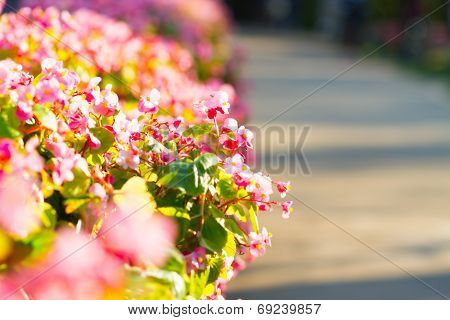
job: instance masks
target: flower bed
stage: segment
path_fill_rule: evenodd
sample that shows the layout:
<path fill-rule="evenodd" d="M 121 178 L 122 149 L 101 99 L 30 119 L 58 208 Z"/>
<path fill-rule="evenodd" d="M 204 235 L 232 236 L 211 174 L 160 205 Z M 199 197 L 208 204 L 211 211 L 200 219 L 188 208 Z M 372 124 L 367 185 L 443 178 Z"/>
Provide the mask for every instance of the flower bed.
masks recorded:
<path fill-rule="evenodd" d="M 24 8 L 17 13 L 5 14 L 0 17 L 0 56 L 13 59 L 22 65 L 26 71 L 35 74 L 42 60 L 49 57 L 63 61 L 65 65 L 75 71 L 85 80 L 94 76 L 101 76 L 106 82 L 114 84 L 121 99 L 127 101 L 137 101 L 141 95 L 148 93 L 149 88 L 157 88 L 161 93 L 161 108 L 167 115 L 184 117 L 191 123 L 197 121 L 199 115 L 192 107 L 195 103 L 208 95 L 211 91 L 222 90 L 227 92 L 233 105 L 239 103 L 232 87 L 216 79 L 204 83 L 198 82 L 193 64 L 193 58 L 190 53 L 175 42 L 159 36 L 138 36 L 125 24 L 87 10 L 79 10 L 72 15 L 53 8 L 44 10 Z"/>
<path fill-rule="evenodd" d="M 206 82 L 214 79 L 233 85 L 238 91 L 241 97 L 243 89 L 239 74 L 242 57 L 241 51 L 232 45 L 231 34 L 231 24 L 228 11 L 220 0 L 147 0 L 127 1 L 105 0 L 25 0 L 21 1 L 23 6 L 46 8 L 52 6 L 72 12 L 82 9 L 89 9 L 119 20 L 125 21 L 136 33 L 150 35 L 160 35 L 174 39 L 179 42 L 191 52 L 195 68 L 199 79 Z M 248 116 L 248 111 L 244 102 L 240 101 L 235 105 L 234 112 L 242 119 Z"/>
<path fill-rule="evenodd" d="M 49 58 L 42 59 L 41 70 L 33 69 L 35 77 L 24 71 L 33 66 L 28 55 L 17 55 L 18 61 L 31 63 L 25 68 L 11 60 L 1 60 L 0 65 L 0 255 L 0 293 L 4 298 L 65 299 L 130 298 L 135 299 L 220 299 L 228 282 L 253 258 L 262 255 L 270 244 L 271 235 L 258 224 L 258 213 L 270 211 L 274 205 L 281 205 L 285 219 L 290 215 L 292 201 L 281 203 L 271 199 L 274 184 L 283 199 L 290 187 L 288 183 L 276 183 L 264 174 L 252 172 L 245 163 L 245 154 L 252 146 L 253 134 L 232 118 L 226 118 L 230 108 L 227 92 L 215 91 L 191 107 L 197 115 L 194 125 L 182 117 L 170 117 L 159 112 L 163 97 L 159 90 L 150 87 L 131 112 L 126 113 L 111 85 L 100 86 L 100 77 L 89 78 L 84 65 L 70 58 L 64 59 L 82 74 L 63 68 L 62 62 Z M 2 17 L 2 25 L 10 18 Z"/>

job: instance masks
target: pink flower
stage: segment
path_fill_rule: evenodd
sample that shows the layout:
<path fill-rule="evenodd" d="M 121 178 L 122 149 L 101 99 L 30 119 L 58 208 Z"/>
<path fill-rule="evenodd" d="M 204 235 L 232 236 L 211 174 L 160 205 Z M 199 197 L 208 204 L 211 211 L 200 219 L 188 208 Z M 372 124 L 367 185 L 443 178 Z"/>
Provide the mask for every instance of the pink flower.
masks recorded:
<path fill-rule="evenodd" d="M 47 58 L 42 61 L 41 66 L 43 75 L 49 77 L 55 77 L 60 83 L 64 85 L 66 90 L 71 89 L 77 85 L 80 81 L 78 74 L 74 72 L 64 68 L 62 62 L 51 58 Z"/>
<path fill-rule="evenodd" d="M 68 117 L 68 124 L 69 128 L 75 132 L 79 133 L 83 133 L 86 132 L 89 126 L 89 118 L 85 116 L 80 112 L 76 112 Z"/>
<path fill-rule="evenodd" d="M 293 205 L 293 201 L 286 201 L 281 204 L 282 210 L 283 211 L 282 216 L 284 219 L 288 219 L 293 210 L 292 205 Z"/>
<path fill-rule="evenodd" d="M 95 196 L 103 200 L 105 199 L 107 195 L 105 190 L 99 183 L 95 183 L 89 188 L 89 192 L 93 194 Z"/>
<path fill-rule="evenodd" d="M 271 247 L 271 236 L 268 232 L 266 228 L 263 228 L 260 234 L 256 234 L 254 231 L 249 234 L 250 238 L 250 254 L 255 257 L 257 257 L 262 256 L 265 252 L 267 247 Z"/>
<path fill-rule="evenodd" d="M 251 180 L 253 176 L 253 172 L 251 172 L 247 167 L 246 170 L 244 170 L 238 173 L 236 173 L 233 177 L 234 180 L 237 185 L 245 188 L 249 185 Z"/>
<path fill-rule="evenodd" d="M 0 163 L 4 163 L 9 161 L 11 159 L 14 149 L 13 145 L 12 140 L 6 139 L 0 139 Z"/>
<path fill-rule="evenodd" d="M 27 169 L 33 172 L 37 172 L 43 170 L 44 166 L 43 159 L 36 150 L 39 144 L 39 139 L 35 136 L 30 138 L 25 145 L 26 154 L 22 156 L 18 156 L 17 160 L 15 161 L 14 166 L 19 169 Z"/>
<path fill-rule="evenodd" d="M 254 137 L 254 136 L 252 132 L 244 127 L 245 126 L 241 126 L 236 132 L 236 134 L 238 142 L 239 147 L 249 148 L 253 148 L 252 141 Z"/>
<path fill-rule="evenodd" d="M 237 131 L 238 127 L 238 122 L 233 118 L 228 118 L 224 120 L 222 128 L 224 131 L 228 131 L 233 132 Z"/>
<path fill-rule="evenodd" d="M 126 144 L 130 143 L 130 139 L 139 134 L 140 130 L 140 126 L 138 120 L 135 118 L 131 120 L 128 120 L 124 112 L 119 112 L 115 117 L 114 121 L 113 128 L 117 141 L 122 144 Z"/>
<path fill-rule="evenodd" d="M 44 79 L 40 81 L 39 82 L 36 87 L 36 97 L 40 103 L 54 103 L 59 98 L 62 93 L 60 88 L 60 84 L 57 79 L 53 78 L 49 78 L 51 79 Z"/>
<path fill-rule="evenodd" d="M 206 252 L 205 248 L 201 247 L 197 247 L 193 252 L 185 256 L 186 264 L 186 272 L 190 275 L 191 271 L 195 271 L 204 270 L 205 268 L 206 256 Z"/>
<path fill-rule="evenodd" d="M 27 178 L 23 175 L 19 173 L 2 176 L 0 182 L 0 212 L 0 227 L 9 233 L 22 238 L 26 237 L 40 226 L 40 222 L 38 206 L 36 199 L 32 196 L 33 192 L 33 186 L 36 182 L 32 178 Z"/>
<path fill-rule="evenodd" d="M 225 161 L 224 165 L 226 173 L 234 175 L 234 174 L 239 173 L 243 170 L 244 162 L 244 161 L 243 157 L 239 154 L 235 154 L 234 156 L 230 158 L 226 158 Z"/>
<path fill-rule="evenodd" d="M 252 141 L 254 137 L 253 133 L 249 130 L 244 127 L 245 126 L 238 127 L 238 124 L 236 120 L 232 118 L 227 118 L 224 122 L 222 128 L 222 133 L 219 138 L 219 141 L 225 149 L 229 150 L 233 150 L 239 147 L 246 148 L 252 148 Z"/>
<path fill-rule="evenodd" d="M 94 150 L 99 149 L 101 146 L 101 141 L 91 133 L 89 132 L 87 136 L 88 138 L 87 142 L 89 147 Z"/>
<path fill-rule="evenodd" d="M 280 194 L 281 198 L 285 198 L 286 194 L 291 190 L 291 185 L 290 181 L 286 181 L 288 182 L 276 182 L 277 189 Z"/>
<path fill-rule="evenodd" d="M 74 175 L 73 171 L 75 168 L 79 169 L 83 172 L 88 176 L 90 176 L 88 165 L 85 159 L 72 148 L 67 147 L 67 145 L 63 142 L 52 141 L 49 139 L 46 143 L 46 147 L 51 151 L 52 151 L 55 157 L 54 160 L 54 166 L 52 174 L 52 179 L 55 184 L 60 185 L 67 181 L 71 181 L 74 179 Z M 58 135 L 54 135 L 54 139 L 61 139 Z"/>
<path fill-rule="evenodd" d="M 46 75 L 57 74 L 59 74 L 63 68 L 62 64 L 63 63 L 59 61 L 51 58 L 47 58 L 42 60 L 41 65 L 42 73 Z"/>
<path fill-rule="evenodd" d="M 97 113 L 106 117 L 112 116 L 119 107 L 119 100 L 117 95 L 112 91 L 112 87 L 109 83 L 103 92 L 99 95 L 97 91 L 93 90 L 94 106 L 94 111 Z"/>
<path fill-rule="evenodd" d="M 238 141 L 232 138 L 227 134 L 221 134 L 219 137 L 219 142 L 222 146 L 224 149 L 232 151 L 237 149 L 238 147 Z"/>
<path fill-rule="evenodd" d="M 160 97 L 160 93 L 156 88 L 152 89 L 149 95 L 143 96 L 142 96 L 140 102 L 139 100 L 138 108 L 140 112 L 147 113 L 155 114 L 158 110 L 158 108 Z"/>
<path fill-rule="evenodd" d="M 218 91 L 213 93 L 206 99 L 200 102 L 199 107 L 200 111 L 210 119 L 214 119 L 218 113 L 223 114 L 228 114 L 230 106 L 228 99 L 228 94 L 222 91 Z"/>
<path fill-rule="evenodd" d="M 248 186 L 247 184 L 246 190 L 251 193 L 256 201 L 260 200 L 265 202 L 269 201 L 270 196 L 273 192 L 271 180 L 269 177 L 265 176 L 261 173 L 255 173 L 250 180 Z"/>
<path fill-rule="evenodd" d="M 119 165 L 125 169 L 129 168 L 135 170 L 138 166 L 140 162 L 139 155 L 137 151 L 131 150 L 125 150 L 121 149 L 118 154 L 116 162 Z"/>
<path fill-rule="evenodd" d="M 19 120 L 21 121 L 25 121 L 32 118 L 33 114 L 32 109 L 32 105 L 28 103 L 21 101 L 19 101 L 17 105 L 16 115 Z"/>

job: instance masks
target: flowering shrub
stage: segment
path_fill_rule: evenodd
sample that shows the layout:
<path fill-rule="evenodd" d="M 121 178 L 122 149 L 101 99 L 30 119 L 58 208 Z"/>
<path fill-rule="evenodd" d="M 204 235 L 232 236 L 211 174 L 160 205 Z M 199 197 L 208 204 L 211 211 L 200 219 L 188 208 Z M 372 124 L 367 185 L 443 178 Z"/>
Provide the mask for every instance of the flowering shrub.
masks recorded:
<path fill-rule="evenodd" d="M 30 7 L 39 7 L 46 8 L 52 6 L 73 12 L 79 9 L 84 8 L 92 10 L 120 20 L 126 21 L 135 31 L 161 34 L 175 38 L 183 43 L 189 48 L 196 58 L 199 73 L 203 79 L 214 77 L 224 77 L 227 72 L 228 63 L 232 61 L 233 52 L 230 40 L 230 25 L 226 8 L 219 0 L 142 0 L 126 1 L 104 0 L 67 0 L 63 1 L 51 0 L 23 0 L 22 5 Z"/>
<path fill-rule="evenodd" d="M 174 42 L 159 36 L 138 36 L 124 23 L 116 21 L 88 10 L 79 10 L 72 15 L 66 12 L 61 12 L 54 8 L 49 8 L 45 10 L 24 8 L 16 14 L 12 13 L 0 16 L 0 55 L 4 58 L 8 57 L 23 65 L 24 69 L 35 75 L 40 71 L 35 69 L 46 57 L 62 60 L 66 66 L 78 73 L 83 81 L 98 75 L 114 85 L 120 98 L 127 100 L 137 99 L 153 88 L 157 88 L 161 93 L 160 105 L 162 109 L 171 115 L 184 117 L 190 122 L 197 122 L 200 115 L 191 106 L 211 91 L 224 90 L 228 92 L 232 104 L 237 104 L 237 99 L 232 87 L 215 79 L 202 84 L 197 79 L 193 65 L 193 59 L 189 52 Z"/>
<path fill-rule="evenodd" d="M 230 106 L 226 92 L 215 91 L 195 106 L 202 118 L 199 124 L 189 124 L 181 117 L 158 116 L 157 112 L 162 98 L 157 88 L 152 90 L 139 101 L 136 113 L 125 114 L 121 109 L 118 96 L 109 83 L 102 89 L 99 85 L 101 78 L 82 79 L 78 74 L 63 67 L 61 62 L 48 58 L 42 61 L 41 73 L 34 77 L 22 70 L 22 66 L 10 60 L 0 60 L 0 203 L 0 295 L 6 298 L 57 299 L 139 298 L 160 299 L 220 299 L 227 283 L 253 258 L 262 255 L 271 243 L 271 234 L 258 225 L 258 212 L 270 211 L 274 205 L 281 205 L 286 219 L 291 211 L 291 202 L 280 203 L 271 199 L 274 184 L 283 199 L 290 187 L 289 183 L 274 182 L 267 175 L 252 172 L 245 163 L 245 154 L 252 146 L 253 134 L 232 118 L 218 119 L 229 114 Z"/>

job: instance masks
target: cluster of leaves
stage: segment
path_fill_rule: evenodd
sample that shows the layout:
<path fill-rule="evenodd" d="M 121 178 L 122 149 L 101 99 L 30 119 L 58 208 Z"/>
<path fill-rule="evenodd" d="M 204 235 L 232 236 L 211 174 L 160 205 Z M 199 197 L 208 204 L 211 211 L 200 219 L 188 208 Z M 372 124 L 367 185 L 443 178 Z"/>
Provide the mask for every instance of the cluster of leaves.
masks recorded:
<path fill-rule="evenodd" d="M 35 78 L 22 70 L 22 66 L 10 60 L 0 61 L 0 203 L 0 294 L 6 298 L 65 298 L 220 299 L 227 283 L 253 258 L 261 255 L 270 244 L 270 234 L 258 224 L 258 212 L 271 210 L 274 205 L 281 205 L 287 218 L 292 202 L 279 203 L 270 199 L 273 183 L 283 198 L 289 189 L 289 183 L 274 182 L 266 175 L 252 172 L 245 163 L 245 155 L 252 146 L 252 133 L 231 117 L 219 122 L 218 117 L 229 113 L 230 104 L 226 92 L 214 92 L 194 106 L 203 116 L 201 124 L 190 124 L 181 117 L 169 117 L 158 110 L 160 95 L 156 89 L 142 98 L 134 112 L 126 114 L 110 84 L 100 89 L 99 78 L 84 80 L 55 60 L 46 58 L 42 63 L 42 72 Z"/>

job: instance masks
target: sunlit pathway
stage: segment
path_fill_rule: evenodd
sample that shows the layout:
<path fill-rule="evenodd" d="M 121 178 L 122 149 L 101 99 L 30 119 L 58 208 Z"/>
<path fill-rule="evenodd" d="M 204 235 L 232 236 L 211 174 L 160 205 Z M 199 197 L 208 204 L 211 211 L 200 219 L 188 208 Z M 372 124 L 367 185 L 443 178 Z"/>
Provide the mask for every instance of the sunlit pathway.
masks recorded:
<path fill-rule="evenodd" d="M 281 174 L 278 178 L 292 180 L 295 194 L 335 223 L 383 254 L 396 264 L 431 283 L 450 296 L 450 253 L 450 98 L 445 85 L 407 73 L 386 62 L 371 60 L 359 66 L 277 120 L 271 125 L 312 125 L 305 149 L 312 171 L 311 176 Z M 232 297 L 253 298 L 365 298 L 439 298 L 434 292 L 315 213 L 299 204 L 295 204 L 295 214 L 289 221 L 283 220 L 277 211 L 261 219 L 274 234 L 272 251 L 256 262 L 231 285 Z M 237 41 L 246 49 L 249 59 L 243 75 L 252 83 L 249 89 L 250 100 L 253 110 L 252 124 L 260 125 L 355 61 L 357 57 L 343 50 L 309 36 L 247 32 L 237 37 Z M 277 152 L 286 152 L 281 145 Z"/>

